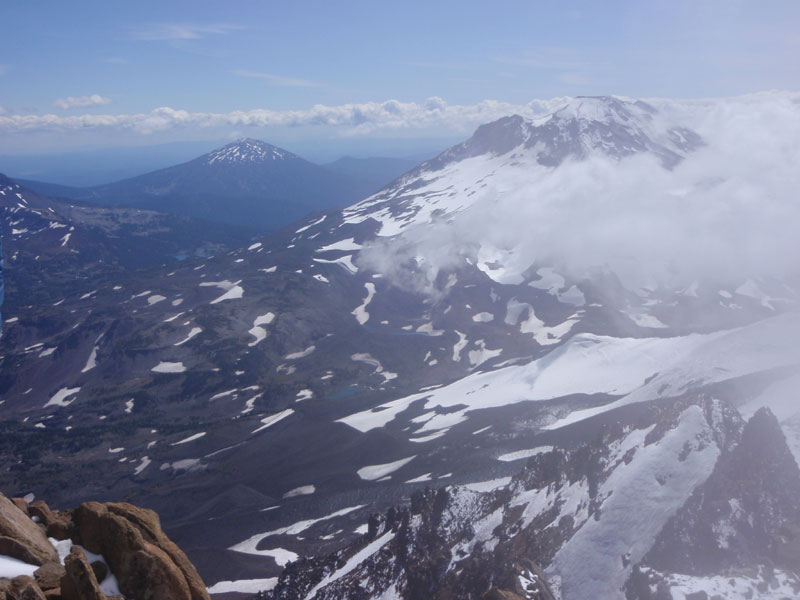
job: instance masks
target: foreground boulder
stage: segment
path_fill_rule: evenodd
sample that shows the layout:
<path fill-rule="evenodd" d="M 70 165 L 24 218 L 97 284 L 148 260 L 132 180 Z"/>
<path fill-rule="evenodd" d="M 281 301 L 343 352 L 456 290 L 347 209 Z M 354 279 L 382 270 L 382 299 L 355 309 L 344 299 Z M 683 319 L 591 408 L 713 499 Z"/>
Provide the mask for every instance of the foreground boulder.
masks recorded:
<path fill-rule="evenodd" d="M 105 600 L 105 596 L 101 590 L 98 581 L 84 552 L 77 547 L 73 547 L 65 560 L 65 573 L 61 580 L 61 596 L 63 600 Z"/>
<path fill-rule="evenodd" d="M 0 494 L 0 554 L 12 557 L 34 565 L 42 565 L 48 562 L 58 562 L 58 555 L 42 530 L 31 518 L 12 501 Z"/>
<path fill-rule="evenodd" d="M 33 565 L 41 565 L 31 577 L 17 577 L 12 580 L 0 579 L 0 600 L 107 600 L 101 588 L 106 577 L 113 573 L 123 596 L 137 600 L 210 600 L 206 588 L 196 569 L 181 550 L 163 533 L 158 516 L 155 512 L 124 503 L 108 503 L 88 502 L 71 511 L 54 511 L 41 501 L 29 506 L 10 501 L 0 494 L 0 554 L 13 557 Z M 70 540 L 73 545 L 62 566 L 56 551 L 47 539 L 48 535 L 59 540 Z M 85 552 L 101 555 L 105 561 L 90 562 Z"/>

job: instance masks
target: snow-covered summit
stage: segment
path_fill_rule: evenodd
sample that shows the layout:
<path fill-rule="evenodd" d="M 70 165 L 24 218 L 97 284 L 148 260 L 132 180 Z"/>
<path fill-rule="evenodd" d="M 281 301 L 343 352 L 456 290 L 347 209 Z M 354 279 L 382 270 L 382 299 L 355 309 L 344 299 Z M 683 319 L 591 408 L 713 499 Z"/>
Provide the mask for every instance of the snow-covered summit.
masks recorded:
<path fill-rule="evenodd" d="M 652 106 L 642 101 L 610 96 L 576 97 L 554 112 L 541 118 L 529 119 L 516 114 L 481 126 L 469 140 L 448 150 L 433 161 L 435 167 L 442 167 L 453 162 L 487 154 L 498 156 L 513 152 L 530 156 L 541 165 L 555 167 L 568 158 L 580 160 L 598 152 L 617 159 L 639 153 L 649 152 L 657 156 L 665 167 L 673 167 L 688 153 L 702 145 L 702 139 L 694 131 L 671 123 Z"/>
<path fill-rule="evenodd" d="M 560 170 L 556 168 L 566 161 L 577 163 L 596 156 L 619 160 L 636 155 L 652 156 L 669 170 L 704 143 L 701 137 L 690 129 L 674 124 L 654 107 L 642 101 L 615 97 L 577 97 L 549 115 L 535 119 L 512 115 L 478 127 L 473 136 L 406 174 L 381 191 L 346 210 L 345 219 L 354 223 L 372 218 L 381 224 L 380 236 L 392 236 L 414 225 L 440 220 L 466 210 L 482 202 L 494 219 L 497 214 L 497 207 L 509 206 L 527 189 L 529 198 L 537 198 L 537 186 Z M 519 211 L 507 209 L 508 213 L 519 219 Z M 519 264 L 524 269 L 530 264 Z"/>
<path fill-rule="evenodd" d="M 295 158 L 295 155 L 287 151 L 262 141 L 250 138 L 242 138 L 238 140 L 213 151 L 205 156 L 206 164 L 245 162 L 254 163 Z"/>

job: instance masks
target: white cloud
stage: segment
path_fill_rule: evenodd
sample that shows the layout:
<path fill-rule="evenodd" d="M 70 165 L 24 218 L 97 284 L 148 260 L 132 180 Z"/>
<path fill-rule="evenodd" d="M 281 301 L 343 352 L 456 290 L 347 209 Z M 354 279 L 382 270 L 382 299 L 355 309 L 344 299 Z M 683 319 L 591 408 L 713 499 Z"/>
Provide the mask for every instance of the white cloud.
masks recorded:
<path fill-rule="evenodd" d="M 271 74 L 246 70 L 235 70 L 234 74 L 242 77 L 260 79 L 275 85 L 285 87 L 320 87 L 322 84 L 312 81 L 301 79 L 287 77 Z"/>
<path fill-rule="evenodd" d="M 537 262 L 556 266 L 579 279 L 597 267 L 609 267 L 629 285 L 661 284 L 683 287 L 698 279 L 740 283 L 748 277 L 776 277 L 796 280 L 800 275 L 800 235 L 800 204 L 797 199 L 800 188 L 800 96 L 796 94 L 766 93 L 731 99 L 682 102 L 660 100 L 663 111 L 681 117 L 677 122 L 691 124 L 708 143 L 672 170 L 665 170 L 654 157 L 642 155 L 618 161 L 600 156 L 584 161 L 566 162 L 555 169 L 506 170 L 502 179 L 487 182 L 471 208 L 446 219 L 409 229 L 396 238 L 385 239 L 361 253 L 365 265 L 383 267 L 397 284 L 427 291 L 440 273 L 456 268 L 468 258 L 476 264 L 481 246 L 507 251 L 521 271 Z M 412 273 L 406 266 L 413 260 L 424 272 Z"/>
<path fill-rule="evenodd" d="M 132 32 L 133 38 L 142 40 L 169 41 L 198 39 L 213 35 L 224 35 L 244 28 L 242 26 L 226 23 L 218 23 L 205 25 L 181 23 L 150 23 L 142 26 Z"/>
<path fill-rule="evenodd" d="M 543 115 L 564 103 L 566 99 L 535 100 L 527 104 L 515 104 L 493 100 L 485 100 L 473 105 L 451 105 L 436 96 L 419 103 L 393 100 L 333 106 L 318 105 L 302 110 L 272 110 L 268 109 L 240 110 L 224 113 L 190 112 L 169 107 L 157 108 L 147 113 L 127 114 L 88 114 L 69 116 L 50 114 L 8 115 L 0 118 L 0 132 L 99 130 L 104 131 L 122 130 L 146 134 L 185 127 L 201 128 L 233 127 L 238 129 L 272 127 L 329 127 L 344 135 L 366 135 L 378 131 L 401 131 L 416 130 L 427 132 L 434 128 L 460 134 L 467 134 L 480 124 L 514 113 L 530 116 Z"/>
<path fill-rule="evenodd" d="M 111 99 L 97 94 L 92 94 L 84 96 L 60 98 L 53 102 L 53 106 L 60 109 L 81 108 L 111 104 Z"/>

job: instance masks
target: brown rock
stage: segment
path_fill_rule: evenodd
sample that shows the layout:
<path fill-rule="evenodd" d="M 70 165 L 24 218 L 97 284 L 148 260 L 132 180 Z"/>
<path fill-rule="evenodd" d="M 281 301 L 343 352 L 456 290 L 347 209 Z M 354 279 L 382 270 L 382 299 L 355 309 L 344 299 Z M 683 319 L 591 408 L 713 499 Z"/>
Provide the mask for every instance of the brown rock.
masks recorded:
<path fill-rule="evenodd" d="M 22 498 L 16 497 L 11 499 L 11 502 L 24 513 L 28 516 L 28 503 Z"/>
<path fill-rule="evenodd" d="M 29 556 L 36 558 L 33 564 L 40 565 L 58 560 L 57 553 L 47 539 L 43 531 L 17 506 L 0 493 L 0 537 L 6 537 L 15 540 L 25 547 L 28 553 L 28 557 L 22 558 L 13 554 L 9 555 L 29 562 Z"/>
<path fill-rule="evenodd" d="M 45 600 L 45 596 L 31 577 L 25 576 L 22 576 L 12 579 L 6 593 L 7 597 L 17 600 Z"/>
<path fill-rule="evenodd" d="M 105 600 L 105 596 L 100 589 L 98 583 L 84 552 L 79 547 L 73 547 L 65 560 L 65 573 L 61 580 L 61 595 L 64 600 Z"/>
<path fill-rule="evenodd" d="M 0 555 L 10 556 L 27 563 L 36 565 L 40 564 L 40 560 L 27 544 L 16 539 L 4 536 L 0 536 Z"/>
<path fill-rule="evenodd" d="M 62 513 L 57 515 L 53 521 L 47 526 L 46 533 L 47 537 L 51 537 L 61 541 L 73 538 L 75 528 L 69 513 L 66 514 Z"/>
<path fill-rule="evenodd" d="M 54 589 L 44 591 L 45 597 L 48 600 L 62 600 L 61 590 L 59 587 Z"/>
<path fill-rule="evenodd" d="M 44 591 L 59 588 L 62 577 L 64 576 L 66 572 L 64 567 L 60 563 L 52 562 L 44 565 L 34 572 L 34 577 L 40 588 Z"/>
<path fill-rule="evenodd" d="M 42 525 L 46 528 L 56 519 L 56 514 L 54 514 L 45 502 L 40 500 L 38 500 L 28 505 L 28 513 L 32 518 L 37 517 Z"/>
<path fill-rule="evenodd" d="M 182 550 L 168 538 L 161 528 L 159 516 L 153 511 L 140 508 L 127 503 L 109 503 L 107 506 L 109 511 L 125 518 L 136 526 L 146 540 L 156 545 L 164 551 L 176 565 L 185 578 L 191 593 L 192 600 L 210 600 L 205 584 L 194 566 Z"/>
<path fill-rule="evenodd" d="M 116 510 L 131 515 L 139 522 L 139 526 L 124 516 L 110 512 L 106 505 L 89 501 L 74 511 L 73 517 L 77 530 L 75 539 L 90 551 L 104 556 L 112 572 L 118 580 L 121 592 L 127 597 L 148 600 L 152 599 L 191 600 L 195 597 L 185 575 L 168 553 L 153 541 L 162 536 L 166 539 L 154 514 L 150 511 Z M 197 598 L 208 600 L 209 596 L 203 586 L 202 593 Z"/>

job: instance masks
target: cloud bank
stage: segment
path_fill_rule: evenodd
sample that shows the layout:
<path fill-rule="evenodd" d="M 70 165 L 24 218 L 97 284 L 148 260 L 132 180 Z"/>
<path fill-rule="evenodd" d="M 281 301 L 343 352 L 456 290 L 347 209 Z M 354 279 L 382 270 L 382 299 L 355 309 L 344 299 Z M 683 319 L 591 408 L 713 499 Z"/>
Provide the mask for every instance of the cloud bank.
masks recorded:
<path fill-rule="evenodd" d="M 746 278 L 771 277 L 800 282 L 800 106 L 795 95 L 767 94 L 742 99 L 696 102 L 671 112 L 690 122 L 708 143 L 672 170 L 665 170 L 653 156 L 641 155 L 617 161 L 599 154 L 587 160 L 564 163 L 556 168 L 509 170 L 482 189 L 480 198 L 468 209 L 435 223 L 420 225 L 362 252 L 361 263 L 387 273 L 398 285 L 431 292 L 440 274 L 457 268 L 465 262 L 498 261 L 511 272 L 522 273 L 533 264 L 554 265 L 577 279 L 598 268 L 612 269 L 630 289 L 663 285 L 679 289 L 699 280 L 741 284 Z"/>
<path fill-rule="evenodd" d="M 241 128 L 288 127 L 336 128 L 347 135 L 364 135 L 379 131 L 414 129 L 422 130 L 434 126 L 443 127 L 452 131 L 466 133 L 480 124 L 514 113 L 532 116 L 546 114 L 566 102 L 567 98 L 536 100 L 523 105 L 491 100 L 487 100 L 471 105 L 451 105 L 436 96 L 421 102 L 402 102 L 393 100 L 333 106 L 317 105 L 305 110 L 280 110 L 260 109 L 236 111 L 225 113 L 191 112 L 168 107 L 160 107 L 146 113 L 124 114 L 89 114 L 69 116 L 50 114 L 6 115 L 0 119 L 0 132 L 11 133 L 34 131 L 62 131 L 95 130 L 103 132 L 130 131 L 145 134 L 188 128 L 234 127 Z M 261 77 L 266 74 L 251 74 Z"/>

